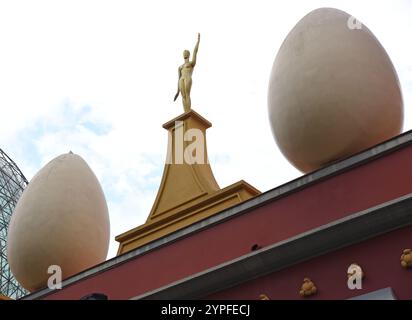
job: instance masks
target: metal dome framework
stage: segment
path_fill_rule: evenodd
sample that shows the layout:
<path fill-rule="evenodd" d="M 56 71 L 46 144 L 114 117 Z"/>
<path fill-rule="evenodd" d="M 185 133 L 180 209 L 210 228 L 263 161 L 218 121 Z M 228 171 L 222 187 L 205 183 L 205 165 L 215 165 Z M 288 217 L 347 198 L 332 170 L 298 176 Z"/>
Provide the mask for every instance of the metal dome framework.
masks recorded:
<path fill-rule="evenodd" d="M 26 290 L 22 288 L 12 274 L 7 261 L 6 250 L 8 226 L 14 209 L 21 194 L 28 183 L 23 174 L 14 162 L 1 148 L 0 151 L 0 293 L 14 299 L 19 298 L 27 294 Z"/>

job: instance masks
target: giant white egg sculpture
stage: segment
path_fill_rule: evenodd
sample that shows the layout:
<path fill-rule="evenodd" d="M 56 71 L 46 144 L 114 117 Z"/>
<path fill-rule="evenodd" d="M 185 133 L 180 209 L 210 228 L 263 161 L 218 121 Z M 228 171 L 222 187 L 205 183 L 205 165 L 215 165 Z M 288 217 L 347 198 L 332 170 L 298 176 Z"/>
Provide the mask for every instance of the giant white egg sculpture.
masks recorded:
<path fill-rule="evenodd" d="M 107 255 L 109 243 L 110 229 L 108 210 L 104 194 L 96 177 L 85 161 L 78 155 L 67 153 L 59 156 L 48 163 L 34 176 L 18 201 L 9 226 L 7 250 L 8 260 L 12 272 L 20 284 L 29 291 L 34 291 L 45 287 L 51 274 L 48 273 L 50 266 L 56 265 L 61 268 L 63 279 L 71 276 L 104 261 Z"/>
<path fill-rule="evenodd" d="M 337 160 L 351 155 L 401 133 L 403 122 L 403 101 L 397 74 L 385 50 L 376 38 L 366 26 L 347 13 L 333 8 L 321 8 L 311 12 L 300 20 L 287 36 L 280 48 L 273 64 L 270 80 L 268 94 L 269 119 L 274 137 L 281 151 L 294 166 L 304 172 L 315 170 Z"/>

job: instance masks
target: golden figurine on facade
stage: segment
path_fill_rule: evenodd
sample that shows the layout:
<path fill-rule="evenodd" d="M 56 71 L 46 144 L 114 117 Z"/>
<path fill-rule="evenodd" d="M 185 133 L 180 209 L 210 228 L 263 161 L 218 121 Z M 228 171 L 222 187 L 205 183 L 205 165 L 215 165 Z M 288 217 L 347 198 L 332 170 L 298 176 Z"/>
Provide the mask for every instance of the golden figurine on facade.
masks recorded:
<path fill-rule="evenodd" d="M 299 292 L 300 296 L 304 297 L 308 297 L 313 295 L 317 293 L 317 288 L 312 280 L 308 278 L 304 278 L 303 283 Z"/>
<path fill-rule="evenodd" d="M 403 252 L 402 256 L 401 254 L 401 266 L 405 268 L 409 268 L 412 267 L 412 250 L 410 249 L 406 249 Z"/>

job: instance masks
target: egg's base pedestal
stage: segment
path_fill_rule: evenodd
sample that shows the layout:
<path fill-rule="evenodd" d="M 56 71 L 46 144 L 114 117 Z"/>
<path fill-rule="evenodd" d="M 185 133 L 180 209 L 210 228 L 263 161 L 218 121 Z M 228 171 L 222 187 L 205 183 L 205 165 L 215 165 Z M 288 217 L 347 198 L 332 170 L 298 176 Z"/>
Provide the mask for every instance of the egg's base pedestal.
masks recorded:
<path fill-rule="evenodd" d="M 191 110 L 171 120 L 163 125 L 169 136 L 167 158 L 159 190 L 150 214 L 145 224 L 124 233 L 116 237 L 116 241 L 120 242 L 118 254 L 124 253 L 213 215 L 223 210 L 260 194 L 258 190 L 244 181 L 240 181 L 222 189 L 218 186 L 208 161 L 206 139 L 206 131 L 212 124 L 197 113 Z"/>

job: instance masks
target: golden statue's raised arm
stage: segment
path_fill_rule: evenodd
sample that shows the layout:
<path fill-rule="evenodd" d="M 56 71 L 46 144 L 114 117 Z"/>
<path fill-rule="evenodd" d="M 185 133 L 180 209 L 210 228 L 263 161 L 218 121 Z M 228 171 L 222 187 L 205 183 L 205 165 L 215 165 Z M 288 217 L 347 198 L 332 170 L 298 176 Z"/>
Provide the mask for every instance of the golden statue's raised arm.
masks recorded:
<path fill-rule="evenodd" d="M 190 94 L 192 83 L 192 76 L 193 70 L 196 64 L 197 55 L 200 39 L 200 34 L 198 34 L 198 39 L 194 49 L 192 62 L 189 60 L 190 54 L 189 50 L 184 50 L 183 55 L 184 60 L 184 64 L 179 67 L 179 71 L 178 90 L 174 98 L 174 102 L 176 100 L 180 92 L 182 99 L 184 110 L 186 112 L 190 111 L 191 107 L 191 103 Z"/>
<path fill-rule="evenodd" d="M 198 39 L 194 49 L 193 54 L 192 62 L 193 68 L 196 64 L 196 61 L 198 49 L 199 47 L 200 37 L 200 33 L 198 33 Z"/>

